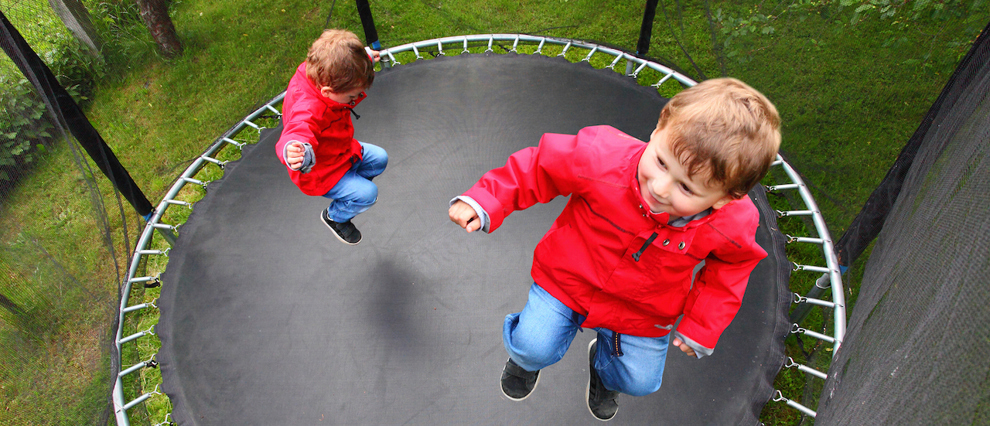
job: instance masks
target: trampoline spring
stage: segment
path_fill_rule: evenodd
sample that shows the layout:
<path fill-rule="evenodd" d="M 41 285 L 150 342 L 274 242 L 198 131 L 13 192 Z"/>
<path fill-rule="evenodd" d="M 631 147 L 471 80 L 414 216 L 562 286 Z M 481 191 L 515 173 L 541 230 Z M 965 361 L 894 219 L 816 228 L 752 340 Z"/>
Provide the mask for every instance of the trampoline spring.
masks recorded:
<path fill-rule="evenodd" d="M 468 46 L 468 38 L 465 36 L 463 39 L 463 49 L 461 53 L 469 53 Z"/>
<path fill-rule="evenodd" d="M 492 45 L 493 47 L 494 37 L 495 36 L 491 36 L 488 41 L 487 49 L 485 51 L 486 53 L 493 52 Z"/>
<path fill-rule="evenodd" d="M 645 60 L 634 72 L 629 75 L 629 76 L 634 78 L 638 78 L 638 74 L 647 66 L 647 62 Z"/>
<path fill-rule="evenodd" d="M 159 391 L 159 386 L 156 385 L 156 387 L 154 391 L 144 394 L 130 402 L 126 404 L 119 409 L 121 411 L 125 411 L 148 399 L 152 396 L 157 395 L 162 395 Z"/>
<path fill-rule="evenodd" d="M 807 415 L 812 417 L 816 417 L 816 412 L 810 409 L 799 403 L 784 397 L 782 393 L 777 389 L 775 395 L 773 398 L 773 402 L 783 402 Z"/>
<path fill-rule="evenodd" d="M 813 216 L 814 212 L 810 210 L 803 210 L 785 211 L 777 210 L 778 217 L 801 216 Z"/>
<path fill-rule="evenodd" d="M 670 74 L 667 74 L 656 83 L 651 86 L 658 89 L 659 89 L 660 86 L 673 76 L 673 73 L 668 73 Z"/>
<path fill-rule="evenodd" d="M 423 58 L 420 54 L 418 49 L 417 49 L 415 45 L 411 47 L 412 48 L 415 55 L 418 60 L 422 60 Z"/>
<path fill-rule="evenodd" d="M 444 51 L 443 50 L 442 42 L 439 41 L 437 42 L 438 56 L 446 56 Z"/>
<path fill-rule="evenodd" d="M 516 35 L 511 49 L 510 52 L 514 53 L 518 53 L 517 48 L 520 39 L 519 35 Z"/>
<path fill-rule="evenodd" d="M 547 38 L 541 38 L 541 39 L 536 51 L 535 50 L 534 54 L 540 54 L 542 53 L 542 49 L 545 43 L 546 39 Z"/>
<path fill-rule="evenodd" d="M 166 413 L 165 417 L 163 421 L 163 422 L 155 424 L 154 426 L 170 426 L 174 424 L 169 418 L 170 418 L 170 413 Z"/>
<path fill-rule="evenodd" d="M 153 277 L 148 276 L 144 277 L 141 277 L 129 279 L 128 282 L 129 284 L 146 282 L 151 281 L 157 279 L 157 277 Z"/>
<path fill-rule="evenodd" d="M 116 343 L 119 345 L 129 342 L 141 337 L 149 335 L 154 335 L 153 327 L 147 330 L 135 333 L 127 337 L 121 339 Z"/>
<path fill-rule="evenodd" d="M 789 368 L 794 368 L 798 369 L 798 370 L 817 377 L 821 379 L 827 379 L 827 374 L 821 372 L 813 368 L 797 363 L 790 357 L 788 357 L 784 367 Z"/>
<path fill-rule="evenodd" d="M 565 57 L 566 54 L 569 49 L 572 45 L 572 43 L 573 42 L 569 41 L 568 42 L 563 49 L 561 53 L 556 56 L 562 57 Z"/>
<path fill-rule="evenodd" d="M 237 147 L 237 148 L 242 149 L 245 144 L 245 143 L 238 142 L 228 137 L 224 137 L 222 140 Z"/>
<path fill-rule="evenodd" d="M 792 324 L 792 334 L 801 334 L 809 336 L 817 339 L 831 343 L 835 342 L 834 338 L 830 336 L 802 328 L 797 324 Z"/>
<path fill-rule="evenodd" d="M 203 156 L 199 158 L 201 158 L 205 161 L 207 161 L 213 163 L 217 165 L 222 169 L 224 169 L 226 162 L 227 161 L 221 161 L 211 157 L 205 156 Z"/>
<path fill-rule="evenodd" d="M 181 177 L 181 180 L 187 183 L 190 183 L 195 184 L 201 186 L 205 191 L 207 184 L 208 183 L 198 180 L 187 177 Z"/>
<path fill-rule="evenodd" d="M 605 68 L 608 68 L 614 71 L 617 64 L 623 57 L 623 55 L 617 55 L 613 61 Z"/>
<path fill-rule="evenodd" d="M 399 65 L 401 64 L 394 56 L 391 51 L 391 50 L 385 52 L 387 53 L 387 54 L 391 63 L 394 65 Z"/>
<path fill-rule="evenodd" d="M 244 120 L 243 123 L 259 131 L 263 129 L 263 127 L 259 126 L 248 120 Z"/>
<path fill-rule="evenodd" d="M 163 229 L 170 230 L 174 232 L 177 231 L 177 226 L 167 224 L 163 223 L 155 223 L 151 226 L 156 229 Z"/>
<path fill-rule="evenodd" d="M 780 190 L 799 189 L 805 185 L 801 184 L 794 183 L 790 184 L 772 185 L 766 187 L 767 191 L 771 191 L 771 192 Z"/>
<path fill-rule="evenodd" d="M 830 272 L 828 268 L 824 267 L 815 266 L 807 265 L 794 264 L 794 267 L 793 271 L 808 271 L 824 273 L 828 273 Z"/>
<path fill-rule="evenodd" d="M 803 237 L 799 237 L 788 235 L 784 235 L 788 239 L 787 243 L 793 243 L 797 242 L 806 243 L 810 243 L 814 244 L 821 245 L 825 244 L 826 240 L 819 238 Z"/>
<path fill-rule="evenodd" d="M 266 108 L 276 114 L 276 118 L 280 118 L 282 116 L 281 112 L 273 107 L 269 104 L 266 104 L 265 107 Z"/>
<path fill-rule="evenodd" d="M 180 200 L 171 199 L 168 199 L 164 200 L 166 204 L 176 205 L 180 205 L 185 206 L 191 209 L 192 208 L 192 204 L 188 202 Z"/>
<path fill-rule="evenodd" d="M 580 61 L 585 62 L 590 62 L 591 57 L 597 52 L 598 48 L 598 46 L 595 46 L 588 54 L 585 58 Z"/>
<path fill-rule="evenodd" d="M 136 254 L 141 255 L 163 255 L 167 256 L 168 254 L 168 249 L 164 250 L 138 250 L 137 249 Z"/>
<path fill-rule="evenodd" d="M 144 309 L 151 307 L 157 308 L 154 304 L 150 303 L 143 303 L 136 305 L 130 306 L 122 310 L 123 313 L 128 313 L 139 310 Z"/>
<path fill-rule="evenodd" d="M 838 305 L 833 302 L 828 301 L 819 299 L 804 297 L 806 296 L 800 296 L 800 300 L 796 300 L 795 303 L 805 303 L 813 305 L 826 307 L 830 308 L 834 308 Z"/>

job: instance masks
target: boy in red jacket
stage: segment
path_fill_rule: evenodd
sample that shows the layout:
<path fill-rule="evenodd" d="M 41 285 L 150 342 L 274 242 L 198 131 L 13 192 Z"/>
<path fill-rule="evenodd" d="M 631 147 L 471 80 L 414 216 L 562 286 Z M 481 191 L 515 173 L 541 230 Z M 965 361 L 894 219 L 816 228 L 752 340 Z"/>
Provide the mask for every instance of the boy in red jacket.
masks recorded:
<path fill-rule="evenodd" d="M 355 140 L 351 117 L 354 107 L 366 97 L 365 91 L 374 81 L 374 64 L 378 59 L 378 52 L 365 47 L 353 33 L 345 30 L 326 30 L 313 44 L 309 50 L 306 61 L 298 67 L 288 86 L 283 102 L 283 130 L 275 151 L 285 166 L 291 179 L 306 195 L 327 197 L 333 200 L 321 214 L 321 219 L 343 243 L 354 245 L 361 241 L 361 234 L 350 220 L 370 208 L 377 200 L 378 188 L 370 179 L 382 173 L 387 165 L 387 153 L 380 147 Z"/>
<path fill-rule="evenodd" d="M 503 340 L 509 355 L 501 377 L 501 390 L 512 401 L 528 398 L 538 382 L 541 369 L 560 361 L 580 328 L 596 329 L 597 337 L 589 346 L 590 376 L 586 394 L 588 408 L 598 420 L 608 421 L 616 414 L 618 393 L 643 396 L 659 390 L 669 343 L 697 358 L 712 354 L 718 339 L 738 311 L 751 271 L 767 253 L 754 242 L 760 215 L 746 194 L 766 173 L 780 146 L 780 120 L 775 108 L 765 96 L 736 79 L 707 80 L 674 96 L 664 108 L 647 145 L 609 126 L 587 127 L 575 135 L 544 134 L 539 144 L 511 155 L 505 166 L 489 171 L 473 187 L 450 203 L 449 218 L 467 231 L 493 232 L 511 212 L 569 194 L 568 204 L 536 247 L 532 269 L 533 283 L 524 309 L 505 318 Z M 704 264 L 692 284 L 692 271 L 703 260 Z M 670 342 L 671 331 L 679 317 L 683 317 Z"/>

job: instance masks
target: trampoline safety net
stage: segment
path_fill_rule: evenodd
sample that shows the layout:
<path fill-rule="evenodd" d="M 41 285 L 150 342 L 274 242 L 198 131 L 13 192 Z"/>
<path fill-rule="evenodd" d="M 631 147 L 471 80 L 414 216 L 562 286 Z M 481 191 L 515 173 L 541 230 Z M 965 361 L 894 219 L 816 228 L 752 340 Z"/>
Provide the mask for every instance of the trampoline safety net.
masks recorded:
<path fill-rule="evenodd" d="M 849 321 L 846 338 L 831 367 L 819 407 L 817 424 L 917 424 L 990 425 L 990 288 L 987 284 L 990 271 L 990 142 L 990 46 L 986 29 L 958 68 L 908 146 L 919 147 L 866 266 L 861 291 Z"/>

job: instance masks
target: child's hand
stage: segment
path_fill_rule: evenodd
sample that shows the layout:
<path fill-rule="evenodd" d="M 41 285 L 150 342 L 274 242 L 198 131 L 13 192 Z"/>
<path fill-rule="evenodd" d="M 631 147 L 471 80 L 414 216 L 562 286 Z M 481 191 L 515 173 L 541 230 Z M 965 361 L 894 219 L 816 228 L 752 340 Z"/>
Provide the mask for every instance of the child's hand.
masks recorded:
<path fill-rule="evenodd" d="M 301 166 L 305 157 L 305 149 L 302 143 L 292 141 L 286 149 L 286 162 L 292 170 L 298 170 Z"/>
<path fill-rule="evenodd" d="M 365 49 L 371 59 L 372 59 L 373 63 L 378 63 L 380 60 L 380 52 L 372 49 L 371 47 L 367 46 L 366 45 Z"/>
<path fill-rule="evenodd" d="M 452 221 L 460 226 L 469 233 L 480 229 L 482 225 L 481 221 L 473 208 L 468 204 L 458 199 L 449 209 L 448 213 L 451 220 Z"/>
<path fill-rule="evenodd" d="M 672 342 L 673 345 L 676 346 L 683 352 L 689 356 L 695 358 L 697 357 L 695 351 L 689 346 L 680 339 L 675 337 Z"/>

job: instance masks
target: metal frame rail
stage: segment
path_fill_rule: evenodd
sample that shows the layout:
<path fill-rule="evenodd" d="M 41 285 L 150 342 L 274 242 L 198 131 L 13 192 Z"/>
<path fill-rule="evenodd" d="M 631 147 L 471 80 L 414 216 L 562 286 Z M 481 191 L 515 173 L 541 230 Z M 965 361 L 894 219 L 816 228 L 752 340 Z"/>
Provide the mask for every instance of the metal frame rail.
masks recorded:
<path fill-rule="evenodd" d="M 171 243 L 170 235 L 177 230 L 177 226 L 161 223 L 162 215 L 170 206 L 177 205 L 192 208 L 191 203 L 174 199 L 187 183 L 206 187 L 207 183 L 193 178 L 199 171 L 211 163 L 222 168 L 225 163 L 213 157 L 228 144 L 240 149 L 243 144 L 232 139 L 245 128 L 263 129 L 252 121 L 266 113 L 281 114 L 273 105 L 282 102 L 284 92 L 252 113 L 218 139 L 182 173 L 160 203 L 146 225 L 136 246 L 122 294 L 115 341 L 117 361 L 116 365 L 122 365 L 120 357 L 122 345 L 154 334 L 153 329 L 145 330 L 123 337 L 123 330 L 126 316 L 156 308 L 154 302 L 131 305 L 128 296 L 135 283 L 160 283 L 159 277 L 137 276 L 138 267 L 145 256 L 168 256 L 168 250 L 147 250 L 155 231 L 159 231 Z M 511 43 L 510 52 L 518 52 L 519 43 L 537 46 L 533 54 L 547 54 L 542 50 L 548 45 L 563 46 L 557 56 L 564 56 L 573 49 L 587 52 L 581 61 L 589 63 L 595 54 L 612 56 L 611 64 L 604 66 L 619 73 L 615 68 L 620 61 L 626 60 L 626 76 L 637 78 L 643 70 L 648 68 L 660 74 L 659 81 L 650 85 L 658 89 L 665 84 L 678 84 L 679 88 L 694 86 L 696 82 L 668 67 L 619 50 L 578 40 L 515 34 L 491 34 L 456 36 L 421 41 L 381 50 L 382 66 L 387 67 L 401 64 L 396 56 L 411 51 L 417 60 L 424 59 L 419 50 L 436 50 L 438 55 L 447 55 L 444 49 L 467 53 L 470 47 L 487 46 L 484 52 L 493 52 L 494 43 Z M 826 266 L 795 265 L 796 270 L 823 272 L 823 278 L 818 281 L 832 288 L 832 302 L 795 295 L 795 303 L 806 303 L 833 308 L 835 312 L 834 336 L 829 336 L 803 329 L 795 323 L 791 333 L 800 333 L 830 342 L 837 351 L 845 329 L 845 314 L 841 279 L 831 240 L 823 219 L 809 191 L 798 175 L 779 155 L 774 166 L 782 166 L 793 183 L 769 187 L 769 191 L 797 189 L 808 209 L 777 213 L 781 216 L 812 216 L 819 237 L 789 237 L 791 242 L 818 244 L 822 246 Z M 127 426 L 131 423 L 126 411 L 156 395 L 162 395 L 157 388 L 130 400 L 126 400 L 123 389 L 123 378 L 128 375 L 157 365 L 153 357 L 147 361 L 140 362 L 117 372 L 112 397 L 117 425 Z M 782 402 L 814 417 L 814 411 L 786 398 L 778 390 L 772 401 Z M 824 378 L 825 374 L 789 360 L 787 366 Z M 170 412 L 158 425 L 170 424 Z"/>

